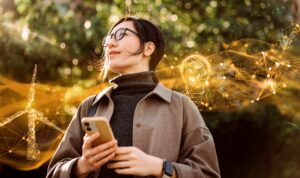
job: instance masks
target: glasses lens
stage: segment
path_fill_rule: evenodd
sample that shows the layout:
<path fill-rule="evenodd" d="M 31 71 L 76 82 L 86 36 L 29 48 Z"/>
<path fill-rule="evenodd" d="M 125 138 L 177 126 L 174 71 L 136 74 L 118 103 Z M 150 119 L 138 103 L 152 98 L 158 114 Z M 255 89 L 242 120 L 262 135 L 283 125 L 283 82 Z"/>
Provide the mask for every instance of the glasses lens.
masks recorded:
<path fill-rule="evenodd" d="M 125 28 L 122 28 L 118 29 L 115 33 L 115 39 L 118 41 L 122 39 L 124 37 L 125 33 Z"/>
<path fill-rule="evenodd" d="M 115 33 L 111 33 L 111 34 L 105 36 L 102 42 L 102 44 L 104 47 L 108 46 L 108 44 L 113 37 L 114 37 L 115 40 L 118 41 L 120 40 L 125 36 L 126 28 L 122 28 L 118 29 Z"/>

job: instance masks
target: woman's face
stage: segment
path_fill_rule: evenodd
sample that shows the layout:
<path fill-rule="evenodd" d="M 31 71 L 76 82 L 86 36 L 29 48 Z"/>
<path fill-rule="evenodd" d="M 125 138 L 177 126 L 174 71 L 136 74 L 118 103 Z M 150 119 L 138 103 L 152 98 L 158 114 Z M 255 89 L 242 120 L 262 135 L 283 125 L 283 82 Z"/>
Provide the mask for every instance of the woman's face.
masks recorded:
<path fill-rule="evenodd" d="M 137 33 L 136 29 L 135 29 L 132 21 L 126 21 L 119 24 L 109 33 L 114 35 L 109 36 L 106 43 L 107 47 L 105 49 L 105 55 L 108 60 L 108 64 L 109 68 L 112 72 L 122 74 L 135 73 L 149 70 L 149 62 L 150 58 L 142 53 L 140 54 L 134 55 L 139 49 L 141 44 L 139 37 L 136 33 Z M 130 30 L 126 30 L 124 36 L 120 32 L 120 31 L 125 32 L 122 30 L 126 29 L 126 28 Z M 115 34 L 117 38 L 123 36 L 123 39 L 115 39 Z"/>

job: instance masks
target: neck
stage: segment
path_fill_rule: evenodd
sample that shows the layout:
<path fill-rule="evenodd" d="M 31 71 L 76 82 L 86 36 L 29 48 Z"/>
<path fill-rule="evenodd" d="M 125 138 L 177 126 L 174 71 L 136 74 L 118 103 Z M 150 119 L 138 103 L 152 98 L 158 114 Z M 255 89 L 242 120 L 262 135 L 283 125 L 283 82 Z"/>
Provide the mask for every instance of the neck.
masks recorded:
<path fill-rule="evenodd" d="M 157 85 L 158 81 L 158 80 L 153 71 L 145 71 L 147 72 L 143 72 L 137 73 L 120 75 L 110 80 L 110 83 L 114 83 L 117 85 L 115 89 L 114 88 L 115 93 L 137 93 L 144 92 L 150 90 L 151 90 Z"/>
<path fill-rule="evenodd" d="M 141 66 L 133 69 L 127 69 L 129 68 L 122 70 L 124 71 L 122 71 L 118 73 L 122 75 L 131 74 L 145 72 L 149 72 L 149 67 L 147 66 L 148 67 Z"/>

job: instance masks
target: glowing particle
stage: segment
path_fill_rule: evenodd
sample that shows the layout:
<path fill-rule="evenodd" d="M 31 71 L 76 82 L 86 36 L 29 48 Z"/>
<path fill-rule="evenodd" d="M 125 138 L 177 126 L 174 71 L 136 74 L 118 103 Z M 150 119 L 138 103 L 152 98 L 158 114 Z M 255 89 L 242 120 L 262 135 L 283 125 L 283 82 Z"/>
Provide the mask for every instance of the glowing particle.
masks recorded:
<path fill-rule="evenodd" d="M 256 75 L 254 74 L 250 77 L 253 79 L 257 78 L 256 77 Z"/>
<path fill-rule="evenodd" d="M 221 63 L 220 62 L 220 66 L 223 66 L 225 64 Z"/>
<path fill-rule="evenodd" d="M 12 150 L 9 150 L 9 153 L 12 153 Z"/>
<path fill-rule="evenodd" d="M 194 47 L 195 43 L 194 41 L 190 40 L 188 41 L 187 41 L 186 45 L 188 45 L 186 46 L 190 48 Z"/>
<path fill-rule="evenodd" d="M 268 81 L 268 85 L 273 86 L 275 84 L 271 81 Z"/>
<path fill-rule="evenodd" d="M 211 1 L 210 4 L 211 7 L 216 8 L 218 4 L 216 1 Z"/>
<path fill-rule="evenodd" d="M 284 83 L 282 86 L 284 87 L 282 88 L 286 88 L 287 86 L 288 85 Z"/>
<path fill-rule="evenodd" d="M 206 25 L 202 23 L 203 24 L 200 24 L 197 28 L 197 32 L 200 33 L 206 28 Z"/>
<path fill-rule="evenodd" d="M 171 66 L 171 69 L 174 69 L 174 66 Z"/>
<path fill-rule="evenodd" d="M 273 69 L 270 67 L 267 69 L 271 71 Z"/>
<path fill-rule="evenodd" d="M 276 62 L 275 63 L 277 67 L 280 66 L 280 63 Z"/>
<path fill-rule="evenodd" d="M 61 49 L 65 49 L 66 45 L 63 41 L 61 44 L 60 42 L 60 47 Z"/>
<path fill-rule="evenodd" d="M 175 13 L 173 16 L 172 14 L 170 18 L 172 22 L 173 20 L 174 22 L 178 20 L 178 17 Z"/>
<path fill-rule="evenodd" d="M 286 66 L 289 68 L 292 66 L 289 64 Z"/>
<path fill-rule="evenodd" d="M 209 81 L 206 80 L 205 83 L 206 86 L 209 86 Z"/>
<path fill-rule="evenodd" d="M 116 15 L 111 15 L 109 18 L 109 22 L 113 24 L 119 20 L 119 17 Z"/>
<path fill-rule="evenodd" d="M 222 24 L 224 28 L 229 28 L 230 26 L 230 22 L 226 21 Z"/>
<path fill-rule="evenodd" d="M 223 95 L 226 99 L 227 98 L 230 96 L 226 93 L 223 93 Z"/>
<path fill-rule="evenodd" d="M 274 96 L 276 93 L 274 90 L 273 92 Z"/>
<path fill-rule="evenodd" d="M 247 0 L 244 1 L 244 2 L 246 6 L 250 6 L 251 5 L 251 1 Z"/>
<path fill-rule="evenodd" d="M 252 100 L 251 99 L 251 103 L 254 103 L 256 101 Z"/>
<path fill-rule="evenodd" d="M 28 40 L 30 31 L 28 27 L 24 27 L 22 30 L 22 32 L 21 36 L 23 40 L 27 41 Z"/>
<path fill-rule="evenodd" d="M 270 78 L 270 74 L 267 74 L 267 77 Z"/>
<path fill-rule="evenodd" d="M 92 65 L 88 65 L 87 68 L 87 70 L 91 72 L 92 70 L 93 72 L 94 67 Z"/>
<path fill-rule="evenodd" d="M 66 75 L 70 75 L 71 73 L 71 69 L 69 68 L 65 68 L 64 71 L 65 76 Z"/>
<path fill-rule="evenodd" d="M 213 28 L 212 31 L 214 34 L 219 34 L 219 31 L 221 31 L 217 28 Z"/>
<path fill-rule="evenodd" d="M 90 20 L 86 20 L 84 24 L 84 28 L 87 29 L 89 29 L 91 26 L 91 21 Z"/>
<path fill-rule="evenodd" d="M 225 76 L 222 77 L 225 81 L 226 77 Z"/>
<path fill-rule="evenodd" d="M 190 82 L 191 81 L 193 84 L 195 82 L 195 78 L 193 77 L 190 77 L 188 78 Z"/>
<path fill-rule="evenodd" d="M 74 58 L 72 61 L 73 65 L 78 65 L 79 61 L 77 58 Z"/>
<path fill-rule="evenodd" d="M 256 101 L 259 101 L 260 99 L 261 98 L 256 98 Z"/>

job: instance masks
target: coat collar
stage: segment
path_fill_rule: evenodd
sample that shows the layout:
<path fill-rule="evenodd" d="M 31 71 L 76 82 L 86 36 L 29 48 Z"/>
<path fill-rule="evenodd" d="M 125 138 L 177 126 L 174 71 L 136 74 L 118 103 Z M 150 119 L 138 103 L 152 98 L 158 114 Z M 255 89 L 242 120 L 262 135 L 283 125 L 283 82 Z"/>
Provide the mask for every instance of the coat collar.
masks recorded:
<path fill-rule="evenodd" d="M 154 94 L 155 95 L 159 96 L 160 98 L 169 103 L 171 102 L 171 99 L 172 91 L 164 86 L 160 83 L 158 83 L 156 87 L 147 95 L 145 96 L 148 97 Z M 96 95 L 96 97 L 93 102 L 92 105 L 95 105 L 97 103 L 105 96 L 108 98 L 110 98 L 112 91 L 115 86 L 116 85 L 114 85 L 106 88 Z"/>

